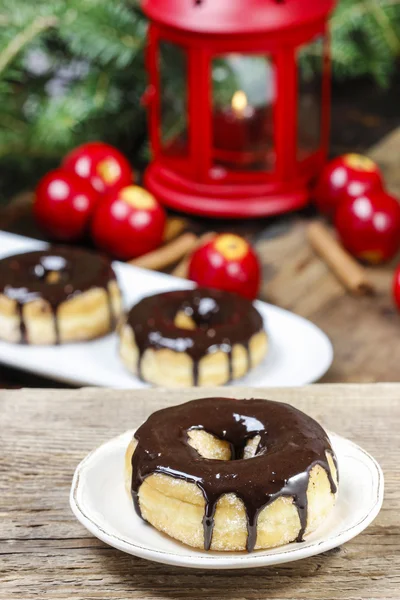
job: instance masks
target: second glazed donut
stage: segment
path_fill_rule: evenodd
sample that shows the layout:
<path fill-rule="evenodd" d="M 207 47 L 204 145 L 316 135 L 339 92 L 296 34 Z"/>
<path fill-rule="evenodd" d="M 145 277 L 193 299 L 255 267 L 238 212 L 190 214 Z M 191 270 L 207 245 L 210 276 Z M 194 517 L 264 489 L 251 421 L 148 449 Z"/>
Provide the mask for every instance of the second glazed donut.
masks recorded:
<path fill-rule="evenodd" d="M 242 376 L 262 361 L 267 351 L 267 336 L 264 330 L 262 317 L 250 301 L 235 294 L 214 289 L 198 288 L 190 290 L 181 290 L 158 294 L 143 299 L 130 310 L 120 332 L 120 355 L 127 368 L 149 383 L 170 387 L 198 385 L 221 385 Z"/>

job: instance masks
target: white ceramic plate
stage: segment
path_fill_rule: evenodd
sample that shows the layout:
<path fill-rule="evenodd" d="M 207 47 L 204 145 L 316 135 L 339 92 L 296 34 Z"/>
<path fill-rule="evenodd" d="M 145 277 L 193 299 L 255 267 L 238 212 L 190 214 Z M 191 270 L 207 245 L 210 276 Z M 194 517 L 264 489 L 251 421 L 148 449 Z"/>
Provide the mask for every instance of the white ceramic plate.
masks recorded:
<path fill-rule="evenodd" d="M 333 355 L 332 346 L 327 336 L 312 323 L 287 311 L 257 300 L 256 305 L 264 319 L 270 336 L 270 350 L 263 363 L 241 380 L 241 384 L 254 387 L 303 385 L 317 380 L 326 372 L 332 363 Z M 34 347 L 10 344 L 0 341 L 0 362 L 15 367 L 57 380 L 77 385 L 90 385 L 117 388 L 140 388 L 149 386 L 129 373 L 120 362 L 117 352 L 118 341 L 115 333 L 98 340 L 83 343 L 58 346 Z M 116 261 L 114 265 L 123 292 L 126 306 L 130 307 L 144 296 L 168 290 L 192 287 L 190 282 L 163 274 L 133 267 Z M 46 243 L 0 231 L 0 257 L 12 254 L 46 247 Z"/>
<path fill-rule="evenodd" d="M 173 540 L 157 531 L 138 517 L 124 486 L 124 453 L 133 434 L 133 430 L 109 441 L 87 456 L 76 469 L 70 493 L 70 505 L 77 519 L 96 537 L 115 548 L 142 558 L 177 566 L 210 569 L 231 569 L 267 566 L 298 560 L 325 552 L 348 541 L 363 531 L 377 517 L 383 501 L 384 481 L 382 472 L 376 461 L 359 446 L 335 434 L 329 434 L 338 459 L 340 478 L 339 493 L 337 503 L 326 523 L 302 543 L 294 543 L 270 550 L 250 553 L 208 552 L 196 550 Z"/>

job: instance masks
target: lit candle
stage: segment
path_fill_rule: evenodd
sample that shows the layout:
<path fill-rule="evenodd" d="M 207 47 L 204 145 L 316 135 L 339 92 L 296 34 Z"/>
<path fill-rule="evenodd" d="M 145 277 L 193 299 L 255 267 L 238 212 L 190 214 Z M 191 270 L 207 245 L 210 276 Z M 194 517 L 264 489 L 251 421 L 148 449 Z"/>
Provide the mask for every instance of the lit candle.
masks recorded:
<path fill-rule="evenodd" d="M 234 114 L 238 119 L 247 118 L 254 115 L 254 109 L 249 105 L 247 97 L 243 90 L 237 90 L 233 95 L 231 103 L 231 107 Z"/>
<path fill-rule="evenodd" d="M 222 109 L 217 109 L 214 115 L 214 136 L 215 158 L 218 162 L 234 168 L 243 168 L 260 160 L 260 153 L 259 146 L 262 142 L 265 124 L 265 110 L 255 108 L 249 104 L 246 93 L 242 90 L 237 90 L 233 95 L 229 106 Z"/>

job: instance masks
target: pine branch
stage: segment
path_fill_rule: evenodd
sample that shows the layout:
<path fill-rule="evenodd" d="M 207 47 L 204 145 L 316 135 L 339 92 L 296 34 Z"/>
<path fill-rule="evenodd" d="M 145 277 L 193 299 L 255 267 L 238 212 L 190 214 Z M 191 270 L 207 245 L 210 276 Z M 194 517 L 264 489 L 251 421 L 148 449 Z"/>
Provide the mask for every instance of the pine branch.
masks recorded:
<path fill-rule="evenodd" d="M 400 52 L 400 39 L 393 27 L 390 20 L 384 10 L 382 4 L 379 4 L 373 0 L 368 0 L 367 4 L 370 6 L 370 9 L 374 14 L 376 20 L 380 25 L 382 29 L 382 32 L 386 40 L 388 45 L 392 49 L 393 54 L 398 55 Z M 398 0 L 395 2 L 398 4 Z"/>
<path fill-rule="evenodd" d="M 56 26 L 58 22 L 57 17 L 45 17 L 39 16 L 23 31 L 16 35 L 0 54 L 0 73 L 5 69 L 22 49 L 30 43 L 36 37 L 45 31 Z"/>
<path fill-rule="evenodd" d="M 2 166 L 7 163 L 6 176 L 20 172 L 35 179 L 39 171 L 54 165 L 68 149 L 88 139 L 102 139 L 114 143 L 130 153 L 133 161 L 142 160 L 148 155 L 145 112 L 140 105 L 140 97 L 146 85 L 147 77 L 143 56 L 147 24 L 137 0 L 0 0 L 0 154 Z M 336 79 L 373 76 L 380 86 L 388 85 L 400 52 L 400 0 L 340 0 L 331 22 L 333 70 Z M 182 84 L 181 71 L 173 59 L 166 63 L 164 97 L 179 98 Z M 302 65 L 311 77 L 316 68 L 321 68 L 320 48 L 316 44 L 306 46 L 305 57 L 301 51 Z M 232 72 L 222 80 L 213 82 L 213 98 L 230 98 L 236 86 Z"/>
<path fill-rule="evenodd" d="M 73 7 L 75 2 L 75 10 L 70 10 L 60 27 L 59 33 L 73 53 L 83 55 L 87 58 L 108 66 L 112 62 L 119 68 L 124 68 L 131 62 L 136 54 L 143 48 L 145 29 L 141 28 L 135 15 L 122 3 L 114 3 L 102 0 L 95 1 L 87 0 L 82 4 L 80 0 L 74 0 L 71 5 Z"/>
<path fill-rule="evenodd" d="M 394 66 L 396 58 L 400 52 L 400 0 L 341 0 L 332 18 L 331 24 L 333 68 L 335 76 L 340 79 L 364 75 L 372 75 L 382 87 L 388 85 Z"/>

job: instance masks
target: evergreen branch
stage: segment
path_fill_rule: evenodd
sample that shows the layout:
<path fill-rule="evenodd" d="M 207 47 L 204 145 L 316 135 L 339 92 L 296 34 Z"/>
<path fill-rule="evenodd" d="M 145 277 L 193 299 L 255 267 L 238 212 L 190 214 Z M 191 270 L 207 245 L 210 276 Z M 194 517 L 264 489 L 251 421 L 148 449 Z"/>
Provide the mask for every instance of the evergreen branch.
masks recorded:
<path fill-rule="evenodd" d="M 107 97 L 107 93 L 110 82 L 110 77 L 104 72 L 100 74 L 93 97 L 93 103 L 96 109 L 100 109 L 105 104 Z"/>
<path fill-rule="evenodd" d="M 379 6 L 377 6 L 377 0 L 352 0 L 350 3 L 343 0 L 339 4 L 331 19 L 332 27 L 335 30 L 339 30 L 342 28 L 347 27 L 351 28 L 353 23 L 358 20 L 359 21 L 369 14 L 372 7 L 375 8 L 383 12 L 385 7 L 400 6 L 400 0 L 379 0 Z"/>
<path fill-rule="evenodd" d="M 14 132 L 16 131 L 21 132 L 26 128 L 26 123 L 20 119 L 11 115 L 2 113 L 4 114 L 0 114 L 0 125 L 6 129 L 9 129 Z"/>
<path fill-rule="evenodd" d="M 53 167 L 64 153 L 74 146 L 91 139 L 102 139 L 116 145 L 128 153 L 133 162 L 142 161 L 149 156 L 144 112 L 139 100 L 146 84 L 146 71 L 143 59 L 147 22 L 140 8 L 140 0 L 8 0 L 0 0 L 0 122 L 0 165 L 4 167 L 0 188 L 17 189 L 20 184 L 18 174 L 24 177 L 26 183 L 35 181 L 45 169 Z M 388 85 L 400 52 L 400 0 L 339 0 L 331 21 L 333 75 L 340 80 L 365 76 L 374 77 L 379 86 Z M 168 106 L 181 97 L 182 82 L 180 65 L 174 58 L 162 52 L 160 57 L 166 59 L 162 67 L 165 77 L 162 94 Z M 321 44 L 310 43 L 303 46 L 300 53 L 301 66 L 308 77 L 321 69 Z M 225 81 L 213 82 L 214 98 L 220 98 L 224 93 L 231 97 L 232 73 L 228 73 Z M 166 123 L 164 118 L 163 125 L 179 126 L 175 120 Z"/>
<path fill-rule="evenodd" d="M 107 0 L 87 0 L 81 8 L 81 0 L 71 0 L 73 6 L 76 1 L 77 8 L 66 14 L 65 18 L 60 24 L 59 34 L 74 54 L 79 54 L 90 60 L 100 63 L 109 67 L 112 62 L 118 68 L 125 68 L 143 48 L 145 30 L 139 26 L 144 19 L 138 19 L 136 15 L 125 6 L 125 2 L 111 3 Z"/>
<path fill-rule="evenodd" d="M 13 38 L 0 55 L 0 73 L 4 70 L 19 53 L 22 49 L 38 36 L 46 30 L 57 25 L 58 20 L 55 16 L 45 17 L 40 16 L 35 19 L 24 31 L 22 31 Z"/>
<path fill-rule="evenodd" d="M 398 36 L 393 28 L 389 19 L 387 15 L 384 11 L 382 6 L 377 4 L 374 0 L 369 0 L 368 3 L 372 12 L 374 13 L 377 22 L 381 25 L 383 34 L 387 41 L 388 46 L 391 48 L 393 53 L 397 55 L 400 51 L 400 40 Z"/>

